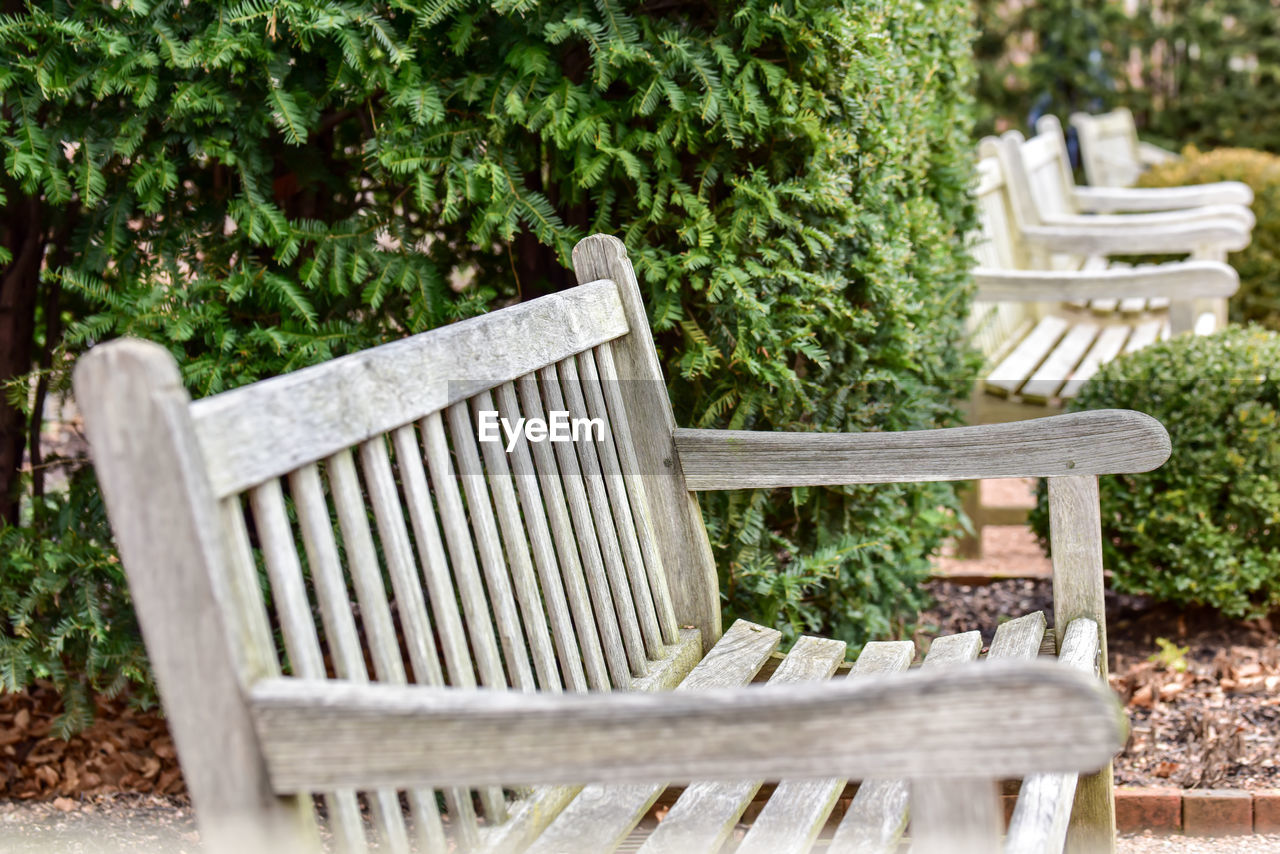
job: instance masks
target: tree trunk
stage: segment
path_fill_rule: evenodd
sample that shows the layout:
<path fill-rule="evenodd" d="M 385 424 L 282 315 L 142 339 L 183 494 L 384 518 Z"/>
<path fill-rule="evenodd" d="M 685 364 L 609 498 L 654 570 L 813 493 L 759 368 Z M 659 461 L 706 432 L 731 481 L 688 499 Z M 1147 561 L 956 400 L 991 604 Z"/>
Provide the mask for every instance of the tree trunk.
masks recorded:
<path fill-rule="evenodd" d="M 46 243 L 40 200 L 12 193 L 8 207 L 9 216 L 4 224 L 3 240 L 12 255 L 12 261 L 0 274 L 0 387 L 31 370 L 40 272 Z M 9 404 L 6 396 L 0 396 L 0 521 L 17 524 L 19 511 L 18 482 L 29 424 L 22 411 Z"/>

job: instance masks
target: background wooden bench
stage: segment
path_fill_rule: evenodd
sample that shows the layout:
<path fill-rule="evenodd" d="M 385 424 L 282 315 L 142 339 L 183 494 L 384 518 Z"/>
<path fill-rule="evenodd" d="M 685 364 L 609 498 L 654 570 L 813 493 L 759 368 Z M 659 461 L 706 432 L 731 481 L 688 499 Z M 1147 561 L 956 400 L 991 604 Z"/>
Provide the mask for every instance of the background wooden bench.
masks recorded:
<path fill-rule="evenodd" d="M 986 360 L 983 374 L 969 401 L 970 423 L 997 423 L 1059 412 L 1104 363 L 1180 332 L 1211 333 L 1224 321 L 1226 300 L 1238 288 L 1238 274 L 1221 260 L 1193 260 L 1135 267 L 1111 262 L 1105 254 L 1139 250 L 1144 247 L 1177 248 L 1185 255 L 1218 255 L 1248 236 L 1239 217 L 1222 219 L 1207 215 L 1164 232 L 1146 222 L 1127 228 L 1113 216 L 1105 227 L 1090 226 L 1091 215 L 1063 217 L 1065 224 L 1047 224 L 1032 196 L 1033 177 L 1018 174 L 1029 163 L 1039 169 L 1038 183 L 1051 195 L 1068 192 L 1060 174 L 1065 150 L 1051 133 L 1027 142 L 1013 134 L 981 143 L 977 194 L 980 226 L 975 247 L 977 294 L 969 319 L 970 340 Z M 1025 525 L 1026 508 L 986 504 L 976 486 L 966 494 L 965 507 L 975 532 L 956 543 L 959 555 L 980 557 L 982 529 L 989 525 Z M 1072 253 L 1053 253 L 1067 247 Z"/>

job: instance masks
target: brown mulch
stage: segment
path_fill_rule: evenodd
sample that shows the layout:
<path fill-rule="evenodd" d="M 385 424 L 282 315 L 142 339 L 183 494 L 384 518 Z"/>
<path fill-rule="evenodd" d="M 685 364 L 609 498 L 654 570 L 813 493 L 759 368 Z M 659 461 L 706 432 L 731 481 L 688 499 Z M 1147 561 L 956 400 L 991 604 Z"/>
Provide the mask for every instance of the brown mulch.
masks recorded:
<path fill-rule="evenodd" d="M 95 719 L 87 729 L 65 741 L 52 733 L 53 723 L 61 712 L 61 703 L 51 685 L 42 682 L 21 693 L 0 693 L 0 767 L 5 772 L 0 782 L 0 799 L 50 799 L 57 808 L 73 809 L 79 800 L 123 793 L 149 795 L 181 795 L 186 794 L 173 743 L 157 710 L 143 711 L 130 707 L 124 699 L 95 698 Z"/>
<path fill-rule="evenodd" d="M 1139 597 L 1107 593 L 1110 683 L 1125 701 L 1131 724 L 1130 740 L 1115 764 L 1116 782 L 1121 785 L 1251 789 L 1280 787 L 1280 651 L 1277 647 L 1279 619 L 1231 622 L 1206 609 L 1183 611 Z M 921 617 L 924 637 L 981 628 L 988 643 L 1000 618 L 1042 609 L 1052 624 L 1051 581 L 1015 579 L 977 587 L 937 581 L 929 586 L 940 603 Z"/>

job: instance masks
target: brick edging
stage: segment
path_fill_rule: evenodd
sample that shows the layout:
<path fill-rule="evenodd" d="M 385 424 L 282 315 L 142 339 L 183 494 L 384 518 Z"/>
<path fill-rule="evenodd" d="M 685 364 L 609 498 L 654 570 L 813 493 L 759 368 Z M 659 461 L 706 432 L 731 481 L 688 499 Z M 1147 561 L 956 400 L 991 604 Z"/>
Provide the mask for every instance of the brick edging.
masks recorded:
<path fill-rule="evenodd" d="M 1119 787 L 1115 790 L 1117 831 L 1122 832 L 1138 832 L 1149 830 L 1159 833 L 1181 833 L 1198 836 L 1218 836 L 1280 833 L 1280 789 L 1267 789 L 1250 791 L 1218 789 L 1184 790 L 1173 787 Z"/>

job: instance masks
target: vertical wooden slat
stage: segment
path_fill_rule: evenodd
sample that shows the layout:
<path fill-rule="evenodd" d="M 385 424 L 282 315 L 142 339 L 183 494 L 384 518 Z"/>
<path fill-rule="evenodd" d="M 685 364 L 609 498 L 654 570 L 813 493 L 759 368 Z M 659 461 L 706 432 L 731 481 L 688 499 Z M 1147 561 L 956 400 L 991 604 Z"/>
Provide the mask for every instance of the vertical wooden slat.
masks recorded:
<path fill-rule="evenodd" d="M 1106 684 L 1108 655 L 1105 631 L 1105 614 L 1101 530 L 1098 484 L 1096 476 L 1049 477 L 1048 488 L 1055 624 L 1060 630 L 1081 617 L 1094 621 L 1099 628 L 1100 677 Z M 1114 852 L 1115 827 L 1112 767 L 1110 763 L 1098 773 L 1081 778 L 1077 787 L 1066 849 L 1071 852 Z"/>
<path fill-rule="evenodd" d="M 504 467 L 510 462 L 510 474 L 515 482 L 537 572 L 566 688 L 576 691 L 587 691 L 587 681 L 571 616 L 548 525 L 547 515 L 529 452 L 528 443 L 522 436 L 509 455 L 502 455 L 501 461 L 489 466 L 491 471 L 500 469 L 507 473 Z M 511 420 L 521 417 L 516 393 L 511 382 L 496 388 L 499 417 Z M 601 659 L 601 674 L 605 673 Z"/>
<path fill-rule="evenodd" d="M 573 384 L 574 395 L 570 399 L 575 406 L 583 404 L 590 417 L 604 423 L 600 442 L 589 441 L 581 444 L 589 445 L 600 465 L 611 511 L 647 654 L 651 660 L 661 659 L 663 651 L 663 639 L 649 582 L 649 575 L 637 536 L 637 529 L 622 473 L 617 445 L 627 437 L 617 434 L 606 407 L 593 354 L 587 351 L 577 355 L 578 382 Z"/>
<path fill-rule="evenodd" d="M 475 556 L 460 492 L 450 459 L 447 440 L 441 415 L 437 412 L 429 415 L 421 421 L 422 440 L 452 566 L 481 683 L 484 687 L 499 688 L 507 686 L 498 652 L 498 646 Z M 488 788 L 480 791 L 487 817 L 494 823 L 501 823 L 507 819 L 506 805 L 500 789 Z"/>
<path fill-rule="evenodd" d="M 421 422 L 422 440 L 451 562 L 481 683 L 486 687 L 498 688 L 507 684 L 498 650 L 498 646 L 472 545 L 471 537 L 457 482 L 450 459 L 446 437 L 440 413 L 433 413 Z"/>
<path fill-rule="evenodd" d="M 280 623 L 293 675 L 301 678 L 324 679 L 326 674 L 321 650 L 279 482 L 272 479 L 249 491 L 249 498 L 271 585 L 276 612 Z M 326 793 L 325 799 L 329 814 L 333 816 L 334 832 L 343 850 L 357 852 L 367 850 L 363 827 L 355 792 L 348 789 Z"/>
<path fill-rule="evenodd" d="M 617 648 L 621 674 L 626 675 L 625 656 L 621 654 L 621 641 L 616 626 L 602 619 L 598 625 L 575 536 L 571 516 L 565 493 L 566 485 L 562 480 L 553 452 L 544 442 L 532 445 L 532 461 L 536 467 L 536 477 L 522 477 L 520 481 L 522 500 L 538 501 L 533 490 L 540 492 L 555 546 L 569 607 L 573 616 L 588 684 L 591 690 L 609 691 L 612 662 L 606 664 L 605 651 L 611 642 Z M 542 407 L 537 381 L 532 375 L 526 375 L 516 381 L 521 412 L 530 417 L 542 417 Z M 517 449 L 514 461 L 518 472 L 531 473 L 520 453 L 525 447 L 522 443 Z M 515 407 L 503 405 L 510 414 Z"/>
<path fill-rule="evenodd" d="M 429 493 L 416 432 L 412 424 L 393 430 L 392 438 L 430 602 L 436 621 L 450 682 L 454 687 L 469 688 L 476 685 L 475 673 L 458 607 Z M 478 844 L 476 817 L 468 790 L 450 789 L 445 794 L 453 825 L 458 829 L 462 850 L 470 850 Z M 489 792 L 488 800 L 501 799 L 500 793 Z"/>
<path fill-rule="evenodd" d="M 405 643 L 408 648 L 415 681 L 440 687 L 444 683 L 437 646 L 414 562 L 412 550 L 389 456 L 386 438 L 378 435 L 360 445 L 360 459 L 401 622 Z M 443 837 L 434 790 L 415 789 L 408 793 L 421 840 L 429 849 L 437 838 Z M 449 802 L 451 812 L 464 814 L 470 810 L 469 798 L 463 792 L 455 792 Z"/>
<path fill-rule="evenodd" d="M 530 543 L 534 538 L 532 520 L 527 525 L 530 534 L 525 533 L 526 524 L 522 519 L 503 438 L 495 442 L 479 442 L 485 467 L 503 541 L 507 546 L 507 559 L 529 642 L 540 690 L 561 691 L 564 686 L 556 664 L 556 654 L 543 608 L 544 604 L 530 556 Z M 494 405 L 493 394 L 482 392 L 470 400 L 477 412 L 488 411 L 498 415 L 498 407 Z M 568 610 L 562 595 L 557 602 L 563 610 L 551 616 L 557 625 L 559 645 L 564 646 L 563 630 L 568 626 Z M 556 606 L 559 581 L 553 572 L 542 572 L 552 583 L 547 590 L 547 608 L 550 612 Z"/>
<path fill-rule="evenodd" d="M 535 691 L 535 682 L 510 580 L 507 574 L 507 559 L 504 555 L 495 522 L 491 498 L 484 478 L 476 445 L 476 438 L 466 403 L 462 402 L 448 408 L 447 416 L 461 483 L 467 500 L 468 513 L 475 535 L 475 543 L 484 575 L 508 672 L 513 686 L 524 691 Z"/>
<path fill-rule="evenodd" d="M 347 557 L 349 569 L 377 678 L 381 681 L 396 684 L 405 684 L 407 679 L 388 600 L 353 457 L 348 449 L 327 458 L 325 466 Z M 386 842 L 393 851 L 408 851 L 408 837 L 398 796 L 394 791 L 380 790 L 369 798 L 371 810 Z"/>
<path fill-rule="evenodd" d="M 559 693 L 563 687 L 536 577 L 503 443 L 501 439 L 494 442 L 479 442 L 499 527 L 502 535 L 513 584 L 540 689 Z M 491 394 L 486 390 L 471 400 L 476 411 L 498 412 Z"/>
<path fill-rule="evenodd" d="M 599 450 L 594 441 L 580 441 L 569 444 L 577 452 L 606 571 L 616 610 L 619 616 L 621 632 L 633 676 L 642 676 L 647 670 L 646 655 L 653 659 L 661 657 L 660 642 L 656 650 L 647 649 L 645 633 L 641 629 L 642 613 L 634 595 L 633 578 L 623 554 L 620 534 L 615 524 L 611 498 L 605 486 Z M 557 365 L 566 408 L 571 420 L 589 418 L 574 358 L 568 358 Z M 656 634 L 656 618 L 652 627 Z"/>
<path fill-rule="evenodd" d="M 715 563 L 698 504 L 686 487 L 673 439 L 674 417 L 636 276 L 621 240 L 598 234 L 578 242 L 573 251 L 574 273 L 580 282 L 609 279 L 617 283 L 630 333 L 612 344 L 620 390 L 629 418 L 630 433 L 639 466 L 637 470 L 652 474 L 646 484 L 656 539 L 670 586 L 677 623 L 700 628 L 704 649 L 710 649 L 722 632 L 720 593 Z"/>
<path fill-rule="evenodd" d="M 676 619 L 660 550 L 654 533 L 653 522 L 646 490 L 644 473 L 640 469 L 632 439 L 629 421 L 619 387 L 616 367 L 613 360 L 611 343 L 596 347 L 594 352 L 597 369 L 610 419 L 614 427 L 617 449 L 636 530 L 665 643 L 673 644 L 679 641 L 679 627 Z"/>
<path fill-rule="evenodd" d="M 289 479 L 314 590 L 335 672 L 338 678 L 359 682 L 367 682 L 367 673 L 360 647 L 360 642 L 334 539 L 331 519 L 316 464 L 309 464 L 289 474 Z M 359 833 L 358 850 L 364 850 L 365 843 L 362 818 L 353 792 L 343 792 L 339 810 L 334 813 L 340 836 Z"/>
<path fill-rule="evenodd" d="M 899 849 L 899 840 L 906 825 L 911 791 L 909 782 L 901 779 L 871 778 L 863 781 L 831 841 L 829 850 L 834 854 L 891 854 Z M 966 633 L 939 637 L 933 640 L 922 664 L 923 669 L 937 669 L 976 660 L 981 650 L 982 642 L 980 631 L 971 631 Z M 910 656 L 903 655 L 905 648 L 885 644 L 878 647 L 864 665 L 861 655 L 848 677 L 852 677 L 906 668 L 910 663 Z"/>
<path fill-rule="evenodd" d="M 422 455 L 414 425 L 406 425 L 393 432 L 392 437 L 398 466 L 432 612 L 435 616 L 450 684 L 456 687 L 472 687 L 476 684 L 475 671 L 446 558 L 422 462 Z"/>
<path fill-rule="evenodd" d="M 614 686 L 620 688 L 629 687 L 633 666 L 637 666 L 633 657 L 638 652 L 641 660 L 638 666 L 643 667 L 643 653 L 633 621 L 629 632 L 615 605 L 615 592 L 611 591 L 602 544 L 599 537 L 586 486 L 586 481 L 577 452 L 568 443 L 538 443 L 539 445 L 552 444 L 561 475 L 589 589 L 593 611 L 601 633 L 601 639 Z M 540 389 L 546 396 L 547 411 L 567 411 L 556 366 L 552 365 L 539 370 Z M 543 417 L 542 408 L 539 401 L 536 412 Z M 625 604 L 628 600 L 624 592 L 620 600 Z"/>

